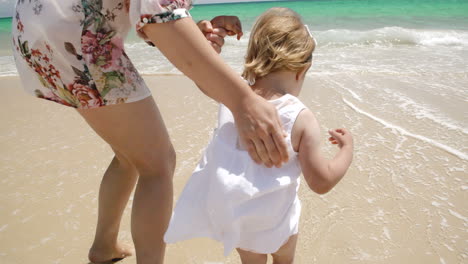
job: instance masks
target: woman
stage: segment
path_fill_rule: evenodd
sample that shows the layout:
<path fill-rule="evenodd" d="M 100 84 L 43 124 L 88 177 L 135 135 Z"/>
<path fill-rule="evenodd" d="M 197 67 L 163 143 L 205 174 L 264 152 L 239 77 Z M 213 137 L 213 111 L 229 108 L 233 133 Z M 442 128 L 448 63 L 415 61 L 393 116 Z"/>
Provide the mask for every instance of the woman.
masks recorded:
<path fill-rule="evenodd" d="M 121 217 L 132 190 L 136 184 L 132 213 L 132 234 L 136 251 L 137 263 L 163 263 L 165 246 L 162 238 L 170 217 L 172 206 L 172 180 L 175 164 L 175 153 L 159 111 L 147 87 L 123 50 L 123 40 L 131 27 L 136 27 L 138 34 L 150 43 L 154 44 L 176 67 L 202 87 L 209 96 L 227 106 L 234 114 L 242 140 L 254 160 L 267 166 L 280 166 L 287 158 L 287 151 L 278 117 L 274 107 L 254 94 L 235 72 L 225 65 L 215 51 L 220 49 L 225 31 L 217 29 L 218 38 L 212 34 L 209 23 L 203 23 L 208 43 L 188 13 L 192 5 L 190 0 L 38 0 L 32 1 L 18 0 L 13 28 L 14 55 L 24 88 L 38 97 L 76 108 L 78 112 L 87 122 L 114 150 L 115 156 L 104 176 L 100 187 L 98 220 L 94 242 L 89 253 L 90 262 L 100 262 L 127 257 L 131 251 L 122 247 L 117 240 Z M 237 19 L 218 17 L 212 21 L 214 27 L 224 28 L 228 32 L 243 35 Z"/>

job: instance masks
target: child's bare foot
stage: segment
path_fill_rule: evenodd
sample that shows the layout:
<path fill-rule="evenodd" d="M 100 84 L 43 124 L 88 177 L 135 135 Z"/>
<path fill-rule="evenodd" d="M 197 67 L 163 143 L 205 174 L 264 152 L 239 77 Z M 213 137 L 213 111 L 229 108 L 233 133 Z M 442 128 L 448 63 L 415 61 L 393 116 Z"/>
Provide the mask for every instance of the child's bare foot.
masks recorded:
<path fill-rule="evenodd" d="M 110 263 L 119 261 L 134 254 L 134 250 L 131 246 L 123 244 L 118 244 L 112 249 L 98 248 L 94 246 L 90 249 L 88 257 L 91 263 L 96 263 L 94 264 L 103 263 Z"/>

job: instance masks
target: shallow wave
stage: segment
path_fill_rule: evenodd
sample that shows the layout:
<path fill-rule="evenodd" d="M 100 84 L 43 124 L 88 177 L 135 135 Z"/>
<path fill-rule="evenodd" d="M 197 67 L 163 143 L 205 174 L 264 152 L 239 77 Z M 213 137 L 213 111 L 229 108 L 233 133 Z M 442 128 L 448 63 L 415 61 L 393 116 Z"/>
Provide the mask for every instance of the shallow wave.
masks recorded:
<path fill-rule="evenodd" d="M 464 160 L 468 160 L 468 154 L 456 149 L 436 141 L 427 137 L 410 132 L 403 128 L 399 126 L 389 123 L 389 122 L 371 114 L 357 107 L 353 104 L 347 100 L 343 98 L 343 102 L 356 112 L 365 116 L 381 124 L 386 127 L 399 132 L 401 134 L 427 143 L 433 146 L 443 150 L 459 158 Z"/>
<path fill-rule="evenodd" d="M 400 108 L 414 116 L 417 119 L 426 119 L 430 120 L 435 123 L 448 129 L 457 131 L 466 135 L 468 135 L 468 128 L 464 127 L 464 124 L 460 124 L 447 116 L 445 116 L 438 111 L 427 105 L 421 102 L 417 103 L 412 99 L 394 90 L 391 91 L 392 96 L 396 98 L 400 102 L 398 106 Z"/>
<path fill-rule="evenodd" d="M 0 56 L 0 77 L 9 76 L 17 76 L 18 74 L 14 61 L 13 56 Z"/>
<path fill-rule="evenodd" d="M 365 31 L 356 31 L 345 29 L 334 29 L 315 32 L 315 35 L 321 45 L 350 45 L 354 44 L 369 45 L 410 45 L 433 46 L 468 46 L 468 31 L 444 30 L 430 30 L 412 29 L 397 27 L 386 27 Z"/>
<path fill-rule="evenodd" d="M 378 59 L 382 63 L 386 61 L 382 59 L 389 47 L 397 47 L 406 48 L 421 47 L 434 46 L 441 47 L 440 50 L 450 55 L 449 58 L 458 58 L 457 52 L 464 52 L 468 47 L 468 31 L 452 30 L 430 30 L 412 29 L 397 27 L 386 27 L 365 31 L 359 31 L 344 29 L 334 29 L 312 32 L 319 44 L 319 56 L 330 55 L 326 52 L 333 52 L 335 56 L 328 56 L 316 62 L 322 66 L 320 71 L 313 74 L 325 74 L 329 72 L 340 72 L 352 70 L 346 58 L 350 57 L 355 65 L 353 54 L 355 47 L 366 49 L 366 54 L 374 59 Z M 127 53 L 139 71 L 143 74 L 181 74 L 157 49 L 150 47 L 139 39 L 135 38 L 129 38 L 125 46 Z M 239 41 L 228 36 L 222 55 L 226 62 L 238 72 L 242 72 L 243 61 L 246 51 L 250 32 L 246 31 L 244 37 Z M 372 65 L 363 64 L 356 69 L 361 71 L 401 73 L 401 63 L 388 60 L 384 67 L 376 67 Z M 0 56 L 0 76 L 8 76 L 17 75 L 12 55 L 9 56 Z M 418 59 L 404 64 L 405 72 L 413 68 L 418 69 L 423 65 L 429 65 Z M 451 64 L 447 62 L 444 68 Z M 463 66 L 456 68 L 463 70 Z"/>

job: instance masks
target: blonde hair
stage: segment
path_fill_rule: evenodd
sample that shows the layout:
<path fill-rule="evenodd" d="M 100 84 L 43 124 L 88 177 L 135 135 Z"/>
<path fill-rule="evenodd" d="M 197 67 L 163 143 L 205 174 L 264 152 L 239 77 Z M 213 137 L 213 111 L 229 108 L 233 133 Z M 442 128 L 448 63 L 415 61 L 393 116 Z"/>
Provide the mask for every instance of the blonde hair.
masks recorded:
<path fill-rule="evenodd" d="M 311 65 L 312 61 L 312 53 L 316 47 L 315 42 L 302 20 L 299 14 L 288 8 L 283 8 L 277 7 L 269 9 L 260 16 L 255 23 L 250 38 L 242 76 L 252 85 L 257 79 L 265 76 L 270 73 L 281 70 L 286 70 L 298 72 Z"/>

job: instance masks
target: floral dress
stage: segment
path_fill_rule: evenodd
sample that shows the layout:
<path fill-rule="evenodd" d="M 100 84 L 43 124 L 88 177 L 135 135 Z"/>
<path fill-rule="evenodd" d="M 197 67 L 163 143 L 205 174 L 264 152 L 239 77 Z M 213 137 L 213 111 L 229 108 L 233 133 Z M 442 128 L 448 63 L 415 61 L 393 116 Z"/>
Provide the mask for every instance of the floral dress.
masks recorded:
<path fill-rule="evenodd" d="M 192 5 L 191 0 L 17 0 L 12 32 L 15 61 L 25 90 L 38 97 L 76 108 L 86 109 L 121 103 L 135 102 L 151 95 L 150 91 L 124 51 L 124 40 L 131 27 L 135 27 L 140 36 L 145 37 L 141 30 L 146 23 L 160 23 L 191 16 L 188 12 Z"/>

